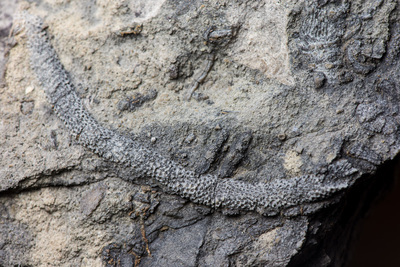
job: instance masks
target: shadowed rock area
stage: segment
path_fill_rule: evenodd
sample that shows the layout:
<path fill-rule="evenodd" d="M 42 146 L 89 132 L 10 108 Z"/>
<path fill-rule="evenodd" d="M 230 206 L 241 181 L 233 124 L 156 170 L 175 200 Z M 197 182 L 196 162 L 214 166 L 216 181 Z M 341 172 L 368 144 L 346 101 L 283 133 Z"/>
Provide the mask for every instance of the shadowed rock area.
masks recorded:
<path fill-rule="evenodd" d="M 341 266 L 348 262 L 348 250 L 355 226 L 375 196 L 384 191 L 389 182 L 378 175 L 398 154 L 400 146 L 399 64 L 400 48 L 399 6 L 396 0 L 230 1 L 174 1 L 170 0 L 136 1 L 21 1 L 15 13 L 10 38 L 2 39 L 5 55 L 0 66 L 3 71 L 0 94 L 0 266 L 53 266 Z M 4 31 L 10 31 L 10 24 L 4 23 Z"/>

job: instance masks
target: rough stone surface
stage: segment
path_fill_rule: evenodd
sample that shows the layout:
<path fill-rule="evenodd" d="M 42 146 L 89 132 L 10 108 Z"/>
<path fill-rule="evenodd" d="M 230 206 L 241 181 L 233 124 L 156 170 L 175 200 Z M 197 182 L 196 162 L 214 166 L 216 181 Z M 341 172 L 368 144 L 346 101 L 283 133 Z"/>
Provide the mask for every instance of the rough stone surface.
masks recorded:
<path fill-rule="evenodd" d="M 7 62 L 0 90 L 0 221 L 0 265 L 167 266 L 295 266 L 308 260 L 317 266 L 339 265 L 346 261 L 344 251 L 322 241 L 333 236 L 337 242 L 349 240 L 348 231 L 336 236 L 333 225 L 347 218 L 343 208 L 352 191 L 380 166 L 397 155 L 400 147 L 399 132 L 399 45 L 398 4 L 396 0 L 366 1 L 179 1 L 165 0 L 143 1 L 60 1 L 21 1 L 9 43 L 13 44 Z"/>
<path fill-rule="evenodd" d="M 9 49 L 12 47 L 12 43 L 9 38 L 9 33 L 12 26 L 13 16 L 17 7 L 18 0 L 1 0 L 0 3 L 0 85 L 1 87 L 5 86 L 4 81 L 4 77 Z"/>

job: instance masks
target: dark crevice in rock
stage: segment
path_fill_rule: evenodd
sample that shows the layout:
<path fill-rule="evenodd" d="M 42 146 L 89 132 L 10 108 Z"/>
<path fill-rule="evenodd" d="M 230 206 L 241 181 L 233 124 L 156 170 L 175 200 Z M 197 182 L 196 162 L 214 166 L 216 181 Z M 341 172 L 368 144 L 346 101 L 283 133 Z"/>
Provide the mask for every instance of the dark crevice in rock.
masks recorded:
<path fill-rule="evenodd" d="M 361 228 L 369 212 L 374 208 L 373 204 L 387 195 L 389 190 L 393 188 L 395 176 L 399 172 L 400 166 L 400 157 L 396 157 L 393 161 L 388 162 L 378 169 L 375 175 L 364 177 L 360 179 L 348 192 L 338 204 L 319 213 L 311 218 L 307 241 L 299 254 L 293 258 L 288 266 L 359 266 L 352 264 L 352 251 L 360 251 L 360 244 L 356 242 L 358 238 Z M 379 225 L 379 229 L 372 229 L 375 231 L 381 231 L 381 227 L 385 227 L 384 217 Z M 370 252 L 371 260 L 379 255 L 372 256 Z M 370 245 L 375 247 L 379 244 L 372 244 Z M 362 257 L 366 257 L 365 252 Z"/>
<path fill-rule="evenodd" d="M 400 232 L 398 226 L 399 217 L 398 212 L 400 205 L 400 189 L 399 185 L 400 159 L 396 159 L 381 176 L 376 178 L 385 180 L 386 184 L 382 185 L 382 189 L 375 199 L 371 199 L 371 204 L 365 212 L 365 216 L 362 217 L 355 230 L 350 247 L 349 261 L 347 266 L 389 266 L 398 266 L 400 262 L 398 256 L 398 241 L 400 237 Z"/>

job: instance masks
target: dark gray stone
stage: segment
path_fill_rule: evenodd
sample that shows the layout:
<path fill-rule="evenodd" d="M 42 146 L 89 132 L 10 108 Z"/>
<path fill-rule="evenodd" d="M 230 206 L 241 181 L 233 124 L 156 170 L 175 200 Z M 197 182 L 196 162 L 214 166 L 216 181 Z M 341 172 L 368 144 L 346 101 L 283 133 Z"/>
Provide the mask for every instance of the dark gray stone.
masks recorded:
<path fill-rule="evenodd" d="M 1 135 L 0 204 L 6 207 L 0 226 L 0 265 L 24 265 L 197 266 L 338 266 L 346 262 L 346 244 L 351 238 L 352 227 L 364 213 L 363 207 L 381 190 L 382 186 L 371 186 L 385 182 L 371 176 L 399 153 L 399 41 L 398 4 L 395 0 L 373 1 L 214 1 L 154 1 L 113 3 L 60 1 L 56 4 L 41 0 L 34 5 L 23 3 L 12 34 L 16 45 L 11 49 L 4 87 L 0 92 L 2 127 Z M 253 53 L 258 65 L 239 55 Z"/>

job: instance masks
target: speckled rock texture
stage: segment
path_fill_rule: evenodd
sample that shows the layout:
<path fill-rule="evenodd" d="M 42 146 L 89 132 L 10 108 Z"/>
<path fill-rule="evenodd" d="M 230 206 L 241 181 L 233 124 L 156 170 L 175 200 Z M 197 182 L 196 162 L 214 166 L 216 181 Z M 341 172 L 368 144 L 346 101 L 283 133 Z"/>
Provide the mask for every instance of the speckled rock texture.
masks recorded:
<path fill-rule="evenodd" d="M 398 154 L 400 147 L 399 129 L 400 109 L 399 67 L 400 47 L 399 7 L 396 0 L 232 1 L 174 1 L 170 0 L 134 1 L 20 1 L 1 65 L 3 70 L 0 92 L 0 266 L 305 266 L 342 266 L 347 260 L 346 250 L 358 212 L 355 196 L 368 189 L 368 183 L 379 168 Z"/>

